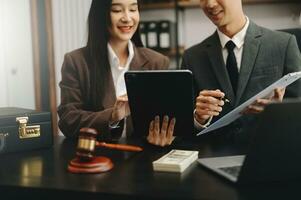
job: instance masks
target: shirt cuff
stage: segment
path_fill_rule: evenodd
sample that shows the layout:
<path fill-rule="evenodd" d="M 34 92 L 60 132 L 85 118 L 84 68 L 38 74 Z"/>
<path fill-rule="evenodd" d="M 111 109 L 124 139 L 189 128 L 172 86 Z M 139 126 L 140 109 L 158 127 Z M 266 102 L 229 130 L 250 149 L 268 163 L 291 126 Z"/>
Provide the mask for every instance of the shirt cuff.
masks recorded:
<path fill-rule="evenodd" d="M 207 128 L 210 124 L 212 120 L 213 116 L 210 117 L 205 124 L 202 124 L 198 122 L 195 116 L 196 115 L 196 111 L 195 109 L 193 115 L 194 113 L 194 124 L 195 128 L 199 130 L 202 129 Z"/>
<path fill-rule="evenodd" d="M 115 129 L 120 127 L 120 125 L 119 127 L 120 121 L 116 121 L 118 122 L 109 122 L 109 128 L 111 129 Z"/>

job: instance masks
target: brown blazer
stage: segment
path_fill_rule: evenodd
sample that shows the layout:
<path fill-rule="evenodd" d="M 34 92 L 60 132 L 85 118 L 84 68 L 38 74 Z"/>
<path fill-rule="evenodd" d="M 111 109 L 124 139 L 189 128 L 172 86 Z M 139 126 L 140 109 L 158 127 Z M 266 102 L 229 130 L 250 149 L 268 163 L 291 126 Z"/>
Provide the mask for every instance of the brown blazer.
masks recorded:
<path fill-rule="evenodd" d="M 96 111 L 85 109 L 88 107 L 89 95 L 91 92 L 89 67 L 87 58 L 85 55 L 85 48 L 81 48 L 66 54 L 65 56 L 63 65 L 61 71 L 62 79 L 59 85 L 61 89 L 61 102 L 58 108 L 59 122 L 59 127 L 60 129 L 66 137 L 77 137 L 80 128 L 85 127 L 89 127 L 94 128 L 100 132 L 103 138 L 110 138 L 111 132 L 108 123 L 112 113 L 112 109 L 116 99 L 116 95 L 112 75 L 110 71 L 108 79 L 109 83 L 103 94 L 101 94 L 103 101 L 102 99 L 101 107 Z M 152 70 L 167 69 L 169 65 L 169 59 L 166 57 L 148 48 L 134 47 L 134 56 L 130 66 L 130 70 Z M 127 119 L 127 134 L 132 131 L 131 128 L 130 118 Z M 99 77 L 100 79 L 104 77 Z"/>

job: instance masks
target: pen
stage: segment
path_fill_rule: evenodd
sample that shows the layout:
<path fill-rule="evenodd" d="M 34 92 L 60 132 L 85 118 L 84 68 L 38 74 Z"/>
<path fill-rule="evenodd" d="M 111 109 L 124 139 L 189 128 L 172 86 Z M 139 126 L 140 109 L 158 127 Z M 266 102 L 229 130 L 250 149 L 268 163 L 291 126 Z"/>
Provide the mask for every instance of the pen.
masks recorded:
<path fill-rule="evenodd" d="M 225 97 L 221 97 L 220 100 L 222 100 L 226 102 L 226 103 L 230 103 L 230 100 Z"/>
<path fill-rule="evenodd" d="M 104 147 L 112 149 L 127 151 L 140 152 L 143 150 L 141 147 L 132 145 L 120 144 L 114 144 L 102 142 L 96 142 L 96 147 Z"/>

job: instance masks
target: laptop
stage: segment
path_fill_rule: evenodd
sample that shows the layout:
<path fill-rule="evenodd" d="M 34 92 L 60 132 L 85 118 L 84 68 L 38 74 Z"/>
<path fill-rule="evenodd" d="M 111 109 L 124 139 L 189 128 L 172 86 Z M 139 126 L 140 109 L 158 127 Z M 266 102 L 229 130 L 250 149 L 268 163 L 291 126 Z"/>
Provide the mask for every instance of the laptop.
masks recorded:
<path fill-rule="evenodd" d="M 144 136 L 148 134 L 150 121 L 154 120 L 156 115 L 160 116 L 160 123 L 165 115 L 167 115 L 171 118 L 176 117 L 176 122 L 174 131 L 174 135 L 189 136 L 193 136 L 193 108 L 194 104 L 193 89 L 193 80 L 191 71 L 187 70 L 154 70 L 152 71 L 129 71 L 125 73 L 125 79 L 131 114 L 134 130 L 134 135 Z"/>
<path fill-rule="evenodd" d="M 247 155 L 241 155 L 198 159 L 198 162 L 203 166 L 215 172 L 233 182 L 242 183 L 247 183 L 269 181 L 278 181 L 294 179 L 301 179 L 301 100 L 294 100 L 286 102 L 271 104 L 266 107 L 263 113 L 259 114 L 257 123 L 254 129 L 252 129 L 254 138 L 250 144 L 250 147 Z"/>

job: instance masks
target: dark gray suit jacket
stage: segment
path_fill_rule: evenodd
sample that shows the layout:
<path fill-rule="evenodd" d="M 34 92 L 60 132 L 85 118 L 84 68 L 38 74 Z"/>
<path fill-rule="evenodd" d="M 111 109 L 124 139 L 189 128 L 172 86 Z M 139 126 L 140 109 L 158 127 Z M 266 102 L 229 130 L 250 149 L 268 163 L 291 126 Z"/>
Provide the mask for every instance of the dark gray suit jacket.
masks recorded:
<path fill-rule="evenodd" d="M 217 32 L 202 42 L 186 50 L 183 56 L 182 68 L 192 70 L 194 77 L 195 96 L 197 96 L 200 91 L 206 89 L 218 89 L 222 90 L 230 101 L 230 104 L 225 104 L 223 111 L 219 117 L 214 117 L 212 121 L 215 121 L 227 113 L 235 107 L 242 103 L 284 75 L 291 72 L 301 71 L 301 56 L 294 36 L 289 34 L 269 30 L 258 26 L 251 21 L 247 32 L 245 40 L 237 92 L 237 96 L 235 96 L 231 86 L 230 78 L 229 78 L 222 55 L 222 49 Z M 249 117 L 245 116 L 224 129 L 223 135 L 226 129 L 233 134 L 243 131 L 249 122 Z M 286 97 L 301 97 L 301 81 L 297 81 L 296 83 L 288 87 L 286 91 Z"/>

